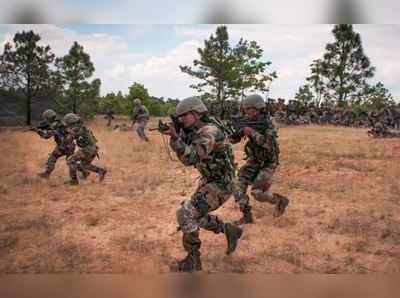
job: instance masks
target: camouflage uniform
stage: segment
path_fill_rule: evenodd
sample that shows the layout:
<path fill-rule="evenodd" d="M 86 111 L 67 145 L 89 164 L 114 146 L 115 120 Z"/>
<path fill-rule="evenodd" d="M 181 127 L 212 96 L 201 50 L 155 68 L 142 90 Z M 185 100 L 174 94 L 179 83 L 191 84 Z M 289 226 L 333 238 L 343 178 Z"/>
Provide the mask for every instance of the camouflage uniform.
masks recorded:
<path fill-rule="evenodd" d="M 107 110 L 106 115 L 104 117 L 107 121 L 107 126 L 110 127 L 111 125 L 111 123 L 114 118 L 113 114 L 115 113 L 111 110 Z"/>
<path fill-rule="evenodd" d="M 46 110 L 43 114 L 43 118 L 48 124 L 48 129 L 33 129 L 40 137 L 45 139 L 49 139 L 53 137 L 56 143 L 56 147 L 54 149 L 49 155 L 46 165 L 45 171 L 38 175 L 43 178 L 48 178 L 54 169 L 57 161 L 60 157 L 65 156 L 67 158 L 74 153 L 75 147 L 73 140 L 67 133 L 65 124 L 60 120 L 56 118 L 56 113 L 51 110 Z"/>
<path fill-rule="evenodd" d="M 204 117 L 199 120 L 189 129 L 183 129 L 180 133 L 178 138 L 171 138 L 170 143 L 171 148 L 175 151 L 177 156 L 182 163 L 187 166 L 193 166 L 200 172 L 201 176 L 198 186 L 196 190 L 189 200 L 182 202 L 182 206 L 177 211 L 177 220 L 179 225 L 179 229 L 183 231 L 183 247 L 188 254 L 186 258 L 173 264 L 170 269 L 173 271 L 190 271 L 201 270 L 200 251 L 201 241 L 199 237 L 199 230 L 200 228 L 217 233 L 225 233 L 228 243 L 227 255 L 231 253 L 235 250 L 238 239 L 241 237 L 242 231 L 239 227 L 229 223 L 225 223 L 218 217 L 209 213 L 217 209 L 227 201 L 233 192 L 234 184 L 234 177 L 235 173 L 232 147 L 226 140 L 224 132 L 212 122 L 204 121 Z M 193 98 L 189 98 L 179 103 L 181 104 L 190 103 Z M 176 110 L 180 110 L 179 104 Z M 200 101 L 200 98 L 194 101 Z"/>
<path fill-rule="evenodd" d="M 251 185 L 251 194 L 257 201 L 264 202 L 268 202 L 276 205 L 274 213 L 275 217 L 281 216 L 288 204 L 288 199 L 280 194 L 272 193 L 270 189 L 272 182 L 272 178 L 279 163 L 279 148 L 276 129 L 270 119 L 265 113 L 261 113 L 257 121 L 261 121 L 265 122 L 265 128 L 261 129 L 255 129 L 245 145 L 246 163 L 239 169 L 237 181 L 234 194 L 235 200 L 244 216 L 236 223 L 240 224 L 253 222 L 253 217 L 251 211 L 251 207 L 247 193 L 248 186 Z M 244 137 L 243 133 L 239 132 L 230 137 L 231 143 L 238 143 Z"/>
<path fill-rule="evenodd" d="M 90 129 L 86 128 L 75 114 L 69 113 L 64 118 L 71 132 L 71 134 L 76 143 L 79 148 L 80 149 L 67 159 L 67 163 L 69 166 L 70 179 L 71 179 L 68 183 L 73 185 L 78 184 L 77 171 L 81 166 L 83 170 L 94 172 L 98 174 L 101 182 L 103 180 L 106 173 L 107 173 L 106 169 L 93 165 L 92 162 L 97 155 L 98 158 L 98 146 L 96 145 L 97 141 Z M 69 115 L 73 120 L 73 121 L 68 119 Z M 72 115 L 76 117 L 70 116 Z"/>
<path fill-rule="evenodd" d="M 147 108 L 143 105 L 141 103 L 140 99 L 135 99 L 134 102 L 134 107 L 132 116 L 133 126 L 136 122 L 137 128 L 136 126 L 136 131 L 140 138 L 145 141 L 148 142 L 150 141 L 145 133 L 145 128 L 149 119 L 149 112 Z"/>

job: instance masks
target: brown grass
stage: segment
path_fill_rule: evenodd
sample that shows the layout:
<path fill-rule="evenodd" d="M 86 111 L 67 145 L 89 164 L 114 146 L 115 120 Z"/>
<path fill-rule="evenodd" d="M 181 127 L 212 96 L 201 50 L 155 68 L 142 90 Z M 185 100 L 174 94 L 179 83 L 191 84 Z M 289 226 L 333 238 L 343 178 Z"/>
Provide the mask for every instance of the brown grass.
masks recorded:
<path fill-rule="evenodd" d="M 0 273 L 88 272 L 103 273 L 151 273 L 168 272 L 168 263 L 184 255 L 181 245 L 181 234 L 176 232 L 175 212 L 181 201 L 189 198 L 196 186 L 198 174 L 195 169 L 182 166 L 179 162 L 170 160 L 159 132 L 149 132 L 151 144 L 142 143 L 133 131 L 113 131 L 105 127 L 104 119 L 99 119 L 90 124 L 99 142 L 101 158 L 94 163 L 106 166 L 109 174 L 101 185 L 94 174 L 77 187 L 66 186 L 63 182 L 68 179 L 68 170 L 64 159 L 60 159 L 50 180 L 42 180 L 35 175 L 42 170 L 54 143 L 39 138 L 33 133 L 15 129 L 0 131 L 0 169 Z M 400 271 L 400 165 L 399 139 L 370 139 L 362 128 L 315 127 L 285 127 L 280 129 L 281 165 L 274 178 L 272 190 L 288 196 L 291 201 L 288 211 L 282 218 L 272 218 L 273 206 L 266 203 L 253 202 L 256 224 L 245 226 L 245 232 L 237 250 L 232 256 L 225 257 L 225 236 L 201 231 L 204 272 L 267 273 L 360 273 L 379 272 L 392 273 Z M 232 199 L 215 213 L 228 221 L 237 219 L 241 214 Z M 235 145 L 237 161 L 242 164 L 243 144 Z M 154 119 L 150 126 L 157 124 Z"/>

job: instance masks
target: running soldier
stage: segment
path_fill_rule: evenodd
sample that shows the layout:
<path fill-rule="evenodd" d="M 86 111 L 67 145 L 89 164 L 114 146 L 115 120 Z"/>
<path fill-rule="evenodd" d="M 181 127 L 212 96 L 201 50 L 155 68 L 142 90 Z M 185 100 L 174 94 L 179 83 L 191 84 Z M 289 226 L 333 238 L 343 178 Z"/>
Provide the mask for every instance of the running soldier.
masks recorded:
<path fill-rule="evenodd" d="M 243 137 L 247 137 L 248 141 L 245 145 L 246 163 L 239 169 L 237 182 L 234 194 L 235 200 L 238 204 L 243 216 L 236 223 L 240 225 L 254 222 L 251 210 L 252 209 L 247 191 L 248 186 L 251 185 L 251 194 L 257 201 L 264 202 L 268 202 L 275 205 L 274 217 L 278 217 L 283 214 L 289 202 L 287 198 L 277 193 L 270 192 L 270 188 L 272 183 L 272 178 L 279 163 L 279 147 L 277 139 L 278 136 L 273 124 L 265 111 L 265 103 L 261 96 L 257 95 L 250 95 L 244 99 L 241 106 L 246 118 L 252 121 L 258 121 L 265 122 L 265 127 L 262 129 L 254 129 L 250 127 L 245 127 L 231 136 L 230 139 L 232 143 L 238 143 Z"/>
<path fill-rule="evenodd" d="M 137 98 L 135 99 L 134 100 L 134 105 L 132 117 L 132 125 L 133 125 L 137 124 L 136 131 L 140 138 L 145 141 L 148 142 L 150 141 L 145 133 L 145 128 L 149 119 L 149 112 L 147 108 L 143 105 L 142 106 L 141 99 Z"/>
<path fill-rule="evenodd" d="M 177 219 L 180 229 L 183 233 L 182 243 L 187 255 L 184 259 L 173 262 L 170 266 L 171 271 L 180 271 L 189 272 L 202 270 L 200 255 L 201 241 L 199 235 L 200 228 L 217 233 L 225 234 L 227 241 L 226 255 L 230 255 L 236 249 L 237 243 L 242 234 L 242 229 L 231 223 L 224 223 L 219 217 L 209 214 L 226 202 L 232 194 L 234 187 L 234 177 L 235 173 L 232 147 L 226 139 L 225 133 L 219 126 L 217 120 L 208 117 L 206 107 L 198 97 L 190 97 L 183 100 L 177 105 L 176 112 L 180 123 L 183 127 L 179 129 L 172 125 L 160 132 L 170 136 L 170 145 L 181 162 L 186 166 L 193 166 L 200 172 L 201 176 L 197 189 L 189 200 L 182 202 L 182 206 L 177 211 Z"/>
<path fill-rule="evenodd" d="M 68 135 L 65 124 L 61 120 L 57 118 L 56 112 L 50 109 L 43 111 L 42 116 L 43 120 L 38 127 L 31 128 L 31 130 L 36 132 L 41 138 L 45 139 L 49 139 L 53 137 L 56 143 L 56 147 L 54 149 L 49 155 L 46 165 L 45 171 L 38 174 L 39 177 L 44 178 L 48 178 L 55 168 L 56 163 L 59 158 L 63 156 L 67 158 L 73 154 L 75 149 L 75 145 L 72 138 Z M 88 173 L 87 173 L 80 168 L 77 170 L 81 170 L 84 177 L 87 177 Z"/>
<path fill-rule="evenodd" d="M 107 172 L 107 170 L 97 166 L 93 165 L 92 162 L 97 155 L 98 158 L 98 146 L 96 145 L 97 141 L 93 134 L 91 130 L 85 127 L 79 116 L 73 113 L 70 113 L 64 116 L 64 122 L 66 123 L 68 132 L 75 141 L 79 149 L 79 150 L 72 155 L 68 157 L 67 162 L 69 168 L 70 180 L 65 183 L 72 185 L 78 185 L 79 183 L 77 175 L 77 171 L 81 166 L 84 171 L 91 171 L 97 173 L 99 176 L 99 181 L 102 182 Z"/>

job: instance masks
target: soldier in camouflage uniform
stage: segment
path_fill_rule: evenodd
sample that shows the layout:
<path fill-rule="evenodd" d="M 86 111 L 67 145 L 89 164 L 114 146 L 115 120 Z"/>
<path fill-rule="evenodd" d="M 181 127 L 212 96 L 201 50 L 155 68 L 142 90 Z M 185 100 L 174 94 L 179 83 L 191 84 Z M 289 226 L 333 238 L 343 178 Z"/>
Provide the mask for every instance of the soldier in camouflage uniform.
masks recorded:
<path fill-rule="evenodd" d="M 236 223 L 238 224 L 253 223 L 253 217 L 251 211 L 252 208 L 249 202 L 249 197 L 247 194 L 247 189 L 250 184 L 252 188 L 251 191 L 252 196 L 258 201 L 263 202 L 268 202 L 275 205 L 274 217 L 278 217 L 283 214 L 289 202 L 287 198 L 279 194 L 270 191 L 273 175 L 279 163 L 279 146 L 277 140 L 277 133 L 270 119 L 264 110 L 265 104 L 261 96 L 257 95 L 250 95 L 243 100 L 242 104 L 242 108 L 245 114 L 250 120 L 259 121 L 265 121 L 265 129 L 255 129 L 248 127 L 244 127 L 241 131 L 234 134 L 230 137 L 231 143 L 238 143 L 244 137 L 249 138 L 245 146 L 246 162 L 240 169 L 238 173 L 238 177 L 234 194 L 235 198 L 243 215 Z"/>
<path fill-rule="evenodd" d="M 38 174 L 39 177 L 44 178 L 48 178 L 54 169 L 57 161 L 60 157 L 65 156 L 67 158 L 73 154 L 75 149 L 75 145 L 72 138 L 68 136 L 65 124 L 61 120 L 57 119 L 57 115 L 55 111 L 49 109 L 44 111 L 42 115 L 43 123 L 41 124 L 46 124 L 47 128 L 33 128 L 32 130 L 36 132 L 41 138 L 48 139 L 53 137 L 56 143 L 56 147 L 54 149 L 49 155 L 45 170 L 43 173 Z M 87 173 L 79 168 L 82 172 L 83 176 L 86 177 Z"/>
<path fill-rule="evenodd" d="M 149 142 L 149 140 L 146 134 L 145 133 L 145 128 L 149 119 L 149 112 L 147 108 L 143 105 L 142 106 L 141 101 L 139 98 L 135 98 L 137 99 L 134 99 L 134 105 L 132 117 L 132 125 L 133 125 L 137 124 L 136 132 L 143 141 Z"/>
<path fill-rule="evenodd" d="M 222 124 L 215 119 L 208 117 L 206 107 L 198 97 L 189 97 L 177 104 L 176 113 L 184 128 L 178 133 L 173 125 L 167 130 L 161 132 L 170 136 L 170 145 L 181 162 L 187 166 L 193 166 L 202 174 L 197 189 L 189 200 L 182 202 L 182 206 L 177 211 L 177 219 L 180 229 L 183 233 L 183 246 L 188 255 L 184 259 L 173 262 L 170 267 L 171 271 L 182 271 L 189 272 L 202 270 L 200 255 L 201 241 L 198 234 L 200 228 L 217 233 L 225 234 L 227 241 L 226 255 L 230 254 L 236 249 L 237 243 L 242 234 L 242 229 L 231 223 L 225 223 L 218 217 L 209 213 L 217 209 L 226 202 L 233 192 L 235 175 L 233 151 L 222 129 Z"/>
<path fill-rule="evenodd" d="M 80 184 L 77 177 L 77 171 L 80 165 L 85 171 L 90 171 L 94 172 L 98 174 L 100 182 L 103 180 L 107 172 L 106 169 L 93 165 L 92 162 L 97 155 L 98 158 L 98 146 L 96 145 L 97 141 L 90 129 L 86 128 L 83 124 L 81 120 L 75 113 L 70 113 L 64 116 L 64 122 L 66 123 L 68 132 L 76 142 L 76 143 L 79 148 L 80 149 L 67 159 L 67 163 L 69 167 L 70 181 L 65 182 L 72 185 Z"/>
<path fill-rule="evenodd" d="M 114 118 L 113 114 L 114 114 L 113 110 L 112 109 L 108 109 L 106 112 L 106 116 L 105 114 L 104 119 L 108 120 L 107 121 L 107 127 L 109 127 L 113 124 L 111 123 Z"/>

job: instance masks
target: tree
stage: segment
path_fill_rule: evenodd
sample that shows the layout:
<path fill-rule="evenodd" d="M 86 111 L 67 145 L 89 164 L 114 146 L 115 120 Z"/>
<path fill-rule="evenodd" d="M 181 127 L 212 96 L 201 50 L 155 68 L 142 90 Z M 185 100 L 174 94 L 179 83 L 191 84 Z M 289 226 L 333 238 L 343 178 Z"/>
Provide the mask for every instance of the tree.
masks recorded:
<path fill-rule="evenodd" d="M 216 29 L 216 33 L 211 35 L 209 39 L 204 41 L 204 48 L 198 48 L 198 53 L 201 57 L 193 61 L 193 67 L 189 66 L 180 66 L 181 71 L 190 75 L 200 80 L 200 83 L 190 85 L 190 87 L 203 94 L 203 97 L 214 97 L 217 102 L 221 103 L 222 111 L 223 111 L 224 102 L 231 95 L 227 92 L 228 82 L 233 79 L 233 67 L 235 63 L 235 59 L 232 54 L 232 50 L 229 44 L 229 38 L 227 28 L 226 26 L 221 26 Z"/>
<path fill-rule="evenodd" d="M 353 26 L 349 24 L 341 24 L 335 26 L 332 32 L 336 40 L 332 43 L 326 45 L 326 51 L 321 61 L 317 63 L 321 75 L 324 79 L 324 88 L 326 99 L 336 101 L 339 106 L 345 106 L 350 102 L 357 99 L 365 91 L 366 85 L 366 79 L 373 77 L 375 69 L 370 63 L 370 61 L 364 53 L 360 35 L 353 31 Z"/>
<path fill-rule="evenodd" d="M 315 59 L 311 65 L 311 76 L 307 77 L 306 80 L 309 84 L 309 91 L 312 93 L 315 106 L 319 106 L 326 92 L 326 78 L 323 77 L 322 72 L 323 68 L 321 59 Z"/>
<path fill-rule="evenodd" d="M 87 109 L 91 105 L 94 110 L 94 104 L 93 97 L 97 96 L 101 83 L 100 79 L 96 79 L 89 83 L 88 80 L 93 74 L 95 69 L 89 55 L 85 52 L 83 47 L 76 42 L 75 41 L 68 54 L 61 58 L 56 58 L 56 63 L 59 75 L 64 83 L 64 89 L 63 96 L 58 101 L 59 105 L 66 109 L 71 110 L 75 113 L 77 113 L 81 105 L 86 101 L 85 105 Z"/>
<path fill-rule="evenodd" d="M 263 57 L 263 49 L 254 41 L 249 42 L 241 38 L 236 46 L 232 50 L 235 61 L 234 70 L 234 79 L 233 83 L 228 84 L 231 91 L 228 93 L 238 96 L 243 100 L 246 90 L 257 91 L 264 93 L 269 91 L 269 85 L 277 76 L 276 72 L 268 73 L 270 74 L 265 73 L 266 69 L 271 63 L 270 61 L 264 62 L 259 60 Z"/>
<path fill-rule="evenodd" d="M 315 103 L 314 97 L 310 87 L 310 85 L 306 84 L 301 87 L 299 87 L 299 89 L 295 96 L 295 100 L 299 101 L 303 106 L 307 106 L 309 103 L 313 102 Z"/>
<path fill-rule="evenodd" d="M 195 59 L 192 66 L 180 66 L 181 71 L 190 75 L 200 81 L 199 83 L 190 85 L 190 87 L 201 93 L 201 97 L 205 100 L 216 101 L 220 106 L 221 117 L 223 118 L 225 110 L 225 103 L 228 98 L 233 97 L 233 98 L 244 97 L 246 90 L 258 90 L 262 92 L 268 91 L 268 85 L 276 75 L 276 73 L 265 74 L 265 71 L 270 62 L 264 62 L 260 61 L 263 51 L 255 41 L 248 42 L 242 38 L 234 48 L 230 47 L 228 31 L 226 26 L 218 26 L 214 35 L 213 33 L 208 39 L 204 41 L 204 48 L 198 48 L 199 59 Z"/>
<path fill-rule="evenodd" d="M 358 104 L 368 107 L 368 109 L 377 110 L 388 107 L 394 104 L 394 100 L 392 96 L 389 92 L 380 81 L 378 83 L 372 86 L 368 85 L 367 84 L 366 89 Z"/>
<path fill-rule="evenodd" d="M 31 104 L 33 99 L 37 97 L 40 93 L 51 85 L 51 72 L 50 67 L 55 57 L 51 50 L 50 46 L 39 46 L 40 36 L 32 31 L 23 31 L 15 34 L 13 41 L 13 45 L 9 42 L 5 44 L 3 53 L 0 57 L 0 87 L 6 90 L 18 92 L 22 93 L 26 99 L 26 124 L 31 125 Z"/>

